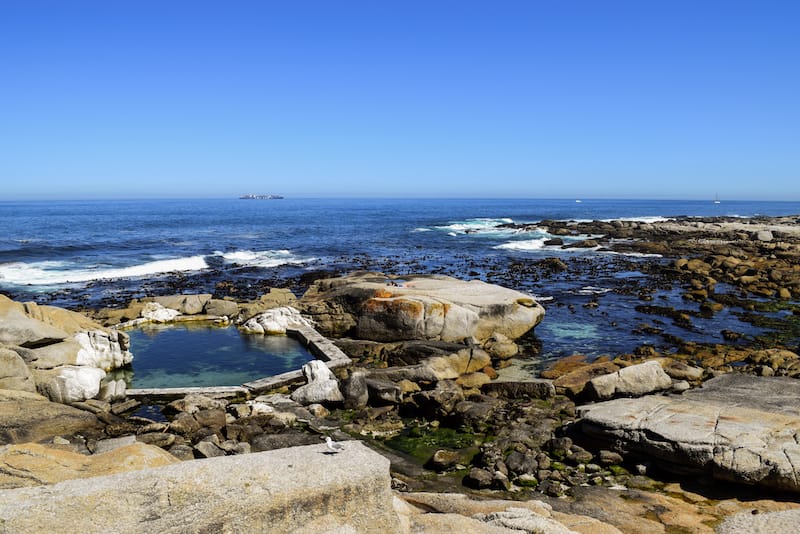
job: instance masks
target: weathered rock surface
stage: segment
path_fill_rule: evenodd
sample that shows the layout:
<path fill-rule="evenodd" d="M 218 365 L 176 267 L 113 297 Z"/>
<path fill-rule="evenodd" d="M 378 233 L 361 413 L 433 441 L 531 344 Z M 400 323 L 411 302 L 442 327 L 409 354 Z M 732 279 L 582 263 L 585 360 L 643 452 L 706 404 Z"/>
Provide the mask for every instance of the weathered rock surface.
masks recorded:
<path fill-rule="evenodd" d="M 0 347 L 0 389 L 17 390 L 32 392 L 36 392 L 36 385 L 33 377 L 25 362 L 15 351 Z"/>
<path fill-rule="evenodd" d="M 30 384 L 34 384 L 37 390 L 57 402 L 79 402 L 98 395 L 101 391 L 101 383 L 106 371 L 120 367 L 131 362 L 133 357 L 129 350 L 129 339 L 126 334 L 104 328 L 90 319 L 77 313 L 50 306 L 39 306 L 33 303 L 17 303 L 0 294 L 0 343 L 20 356 L 30 372 L 27 377 L 9 352 L 4 352 L 5 356 L 0 363 L 0 379 L 5 387 L 30 391 Z M 113 397 L 120 395 L 116 384 L 112 391 L 107 387 L 102 391 Z"/>
<path fill-rule="evenodd" d="M 47 397 L 52 401 L 67 404 L 82 401 L 96 397 L 100 392 L 100 384 L 106 374 L 102 369 L 86 366 L 60 366 L 52 369 L 40 370 L 34 370 L 38 391 Z"/>
<path fill-rule="evenodd" d="M 400 495 L 413 509 L 399 509 L 401 515 L 409 519 L 412 525 L 412 532 L 456 532 L 455 525 L 461 525 L 470 532 L 526 532 L 550 534 L 576 532 L 590 534 L 619 534 L 619 530 L 613 526 L 586 516 L 555 512 L 549 504 L 536 500 L 522 501 L 488 500 L 476 500 L 462 494 L 442 493 L 406 493 Z M 468 517 L 472 522 L 465 522 Z"/>
<path fill-rule="evenodd" d="M 212 296 L 209 294 L 184 294 L 179 295 L 159 296 L 144 300 L 150 300 L 159 304 L 165 308 L 173 309 L 185 315 L 193 315 L 202 313 L 206 304 L 210 301 Z"/>
<path fill-rule="evenodd" d="M 161 448 L 134 442 L 134 443 L 95 455 L 86 455 L 33 443 L 0 447 L 0 489 L 7 489 L 52 484 L 66 480 L 100 476 L 178 463 L 176 458 Z"/>
<path fill-rule="evenodd" d="M 311 316 L 323 334 L 340 337 L 351 334 L 356 338 L 380 341 L 393 341 L 415 339 L 458 341 L 472 337 L 483 342 L 496 333 L 513 340 L 521 336 L 538 324 L 544 316 L 544 309 L 524 293 L 474 280 L 468 282 L 445 276 L 432 275 L 407 277 L 401 282 L 394 282 L 382 274 L 361 272 L 335 279 L 318 280 L 305 294 L 299 304 L 305 313 Z"/>
<path fill-rule="evenodd" d="M 313 360 L 302 367 L 302 372 L 309 383 L 296 389 L 291 395 L 291 399 L 301 404 L 306 405 L 315 403 L 336 402 L 342 402 L 344 398 L 339 388 L 338 381 L 332 371 L 321 360 Z"/>
<path fill-rule="evenodd" d="M 661 467 L 680 473 L 705 472 L 718 479 L 800 492 L 800 383 L 795 379 L 728 374 L 708 381 L 703 387 L 689 391 L 679 397 L 651 396 L 634 399 L 619 399 L 581 407 L 577 411 L 581 418 L 580 428 L 584 435 L 601 443 L 617 443 L 630 453 L 655 459 Z"/>
<path fill-rule="evenodd" d="M 164 323 L 172 321 L 181 314 L 179 311 L 172 308 L 168 308 L 157 302 L 149 302 L 145 304 L 140 313 L 142 319 L 156 323 Z"/>
<path fill-rule="evenodd" d="M 51 402 L 41 395 L 22 391 L 0 390 L 0 444 L 31 442 L 72 434 L 81 431 L 98 429 L 101 425 L 96 416 L 88 412 L 62 404 Z"/>
<path fill-rule="evenodd" d="M 592 379 L 586 384 L 584 393 L 592 400 L 607 400 L 615 397 L 630 396 L 639 396 L 670 388 L 672 384 L 670 376 L 666 374 L 661 364 L 655 360 L 630 366 L 613 373 L 596 377 Z"/>
<path fill-rule="evenodd" d="M 147 469 L 107 476 L 67 481 L 52 485 L 0 491 L 0 523 L 8 532 L 47 532 L 55 525 L 63 532 L 96 532 L 99 525 L 113 525 L 113 531 L 121 533 L 138 533 L 143 531 L 173 533 L 191 531 L 202 532 L 399 532 L 400 526 L 392 502 L 388 461 L 361 444 L 352 441 L 344 452 L 328 455 L 324 444 L 252 454 L 182 462 L 155 469 Z M 309 476 L 308 466 L 313 466 L 313 476 Z"/>
<path fill-rule="evenodd" d="M 206 304 L 204 310 L 205 314 L 213 316 L 224 316 L 230 318 L 236 317 L 239 313 L 239 308 L 236 302 L 228 300 L 216 299 L 211 299 Z"/>
<path fill-rule="evenodd" d="M 286 334 L 288 328 L 296 327 L 313 327 L 311 322 L 303 317 L 297 309 L 289 306 L 285 307 L 274 308 L 261 313 L 248 320 L 238 328 L 243 332 L 249 334 Z"/>

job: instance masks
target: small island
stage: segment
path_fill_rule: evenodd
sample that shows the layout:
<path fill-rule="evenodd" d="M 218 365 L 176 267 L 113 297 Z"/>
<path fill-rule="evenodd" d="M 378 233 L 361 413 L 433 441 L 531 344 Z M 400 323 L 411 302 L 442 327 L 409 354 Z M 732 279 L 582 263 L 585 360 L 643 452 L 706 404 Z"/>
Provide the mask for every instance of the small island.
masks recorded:
<path fill-rule="evenodd" d="M 280 195 L 276 195 L 268 194 L 267 195 L 261 194 L 247 194 L 239 196 L 239 199 L 250 199 L 261 200 L 268 199 L 266 200 L 279 199 L 283 199 L 284 197 Z"/>

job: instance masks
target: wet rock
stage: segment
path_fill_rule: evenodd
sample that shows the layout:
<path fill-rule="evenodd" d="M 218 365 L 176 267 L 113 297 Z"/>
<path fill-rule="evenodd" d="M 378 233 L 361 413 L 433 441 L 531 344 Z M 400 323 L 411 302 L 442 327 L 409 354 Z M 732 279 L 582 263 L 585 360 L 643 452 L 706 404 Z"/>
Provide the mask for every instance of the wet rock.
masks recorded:
<path fill-rule="evenodd" d="M 472 468 L 467 476 L 466 475 L 463 481 L 464 485 L 470 487 L 477 489 L 484 489 L 492 487 L 494 480 L 493 473 L 487 470 L 479 468 Z"/>
<path fill-rule="evenodd" d="M 427 467 L 436 471 L 444 471 L 454 466 L 461 461 L 461 456 L 460 452 L 443 449 L 438 449 L 426 463 L 426 467 Z"/>
<path fill-rule="evenodd" d="M 525 397 L 544 400 L 554 398 L 556 391 L 555 386 L 551 380 L 541 379 L 531 379 L 523 381 L 494 381 L 486 384 L 481 387 L 482 392 L 489 395 L 507 399 L 520 399 Z"/>

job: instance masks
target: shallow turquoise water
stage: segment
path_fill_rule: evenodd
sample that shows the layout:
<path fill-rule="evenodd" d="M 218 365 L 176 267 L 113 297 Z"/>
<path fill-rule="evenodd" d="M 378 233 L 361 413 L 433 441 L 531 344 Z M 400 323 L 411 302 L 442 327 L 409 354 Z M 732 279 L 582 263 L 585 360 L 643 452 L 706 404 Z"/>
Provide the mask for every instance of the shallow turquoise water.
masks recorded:
<path fill-rule="evenodd" d="M 241 335 L 235 327 L 224 328 L 195 324 L 190 326 L 179 325 L 161 326 L 150 326 L 128 332 L 131 338 L 131 352 L 135 355 L 131 372 L 126 372 L 125 377 L 129 387 L 142 388 L 223 386 L 237 385 L 260 378 L 297 369 L 314 358 L 298 340 L 287 336 Z"/>

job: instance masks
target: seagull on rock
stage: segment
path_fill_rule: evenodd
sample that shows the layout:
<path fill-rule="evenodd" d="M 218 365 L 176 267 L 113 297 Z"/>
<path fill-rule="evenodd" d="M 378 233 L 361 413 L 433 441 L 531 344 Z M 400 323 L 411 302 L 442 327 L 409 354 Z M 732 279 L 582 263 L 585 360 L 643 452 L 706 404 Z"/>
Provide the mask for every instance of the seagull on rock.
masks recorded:
<path fill-rule="evenodd" d="M 327 448 L 333 453 L 337 453 L 341 451 L 345 448 L 343 444 L 338 442 L 334 442 L 329 436 L 325 436 L 325 440 Z"/>

